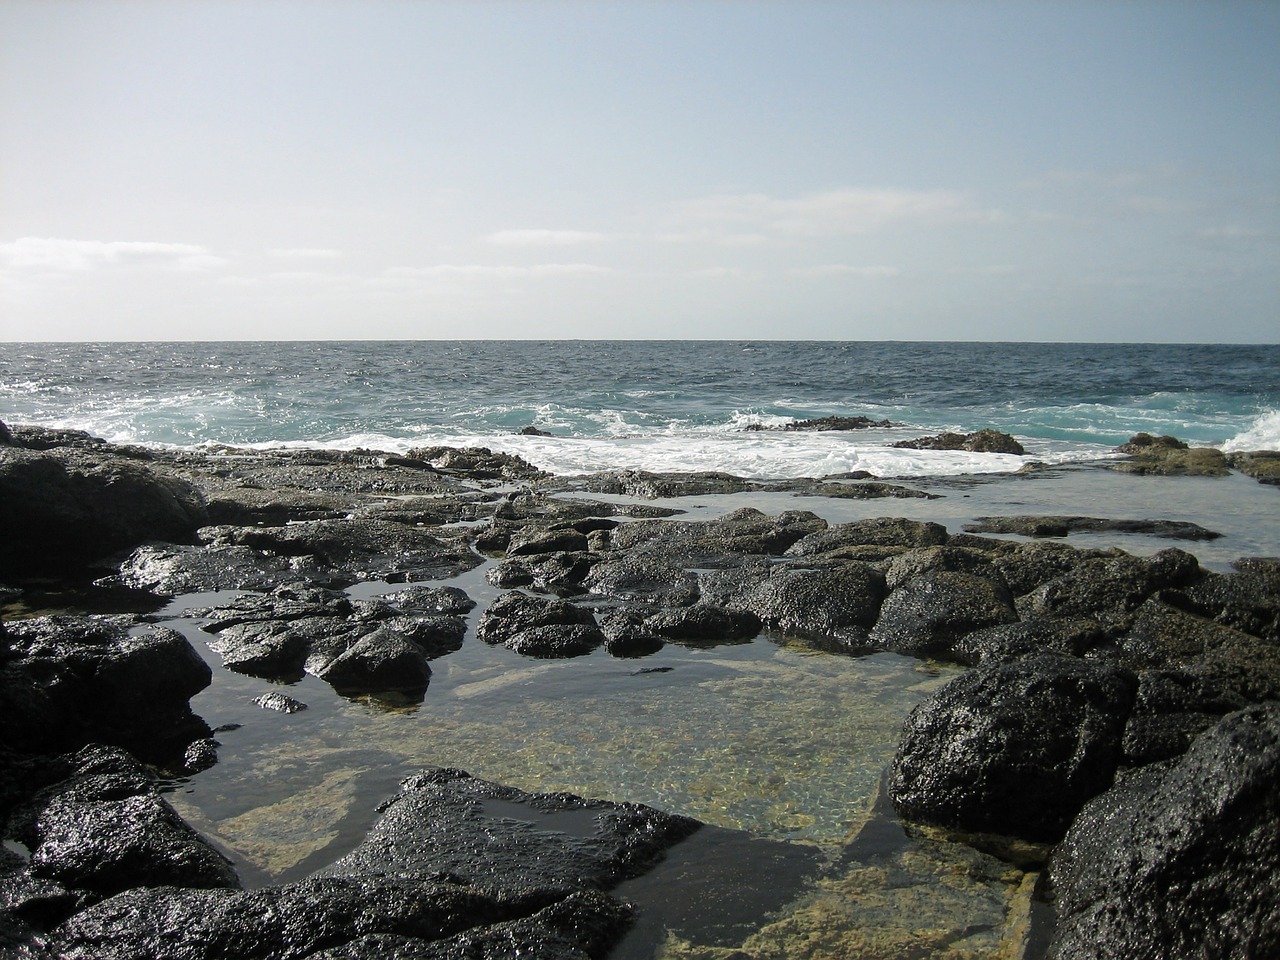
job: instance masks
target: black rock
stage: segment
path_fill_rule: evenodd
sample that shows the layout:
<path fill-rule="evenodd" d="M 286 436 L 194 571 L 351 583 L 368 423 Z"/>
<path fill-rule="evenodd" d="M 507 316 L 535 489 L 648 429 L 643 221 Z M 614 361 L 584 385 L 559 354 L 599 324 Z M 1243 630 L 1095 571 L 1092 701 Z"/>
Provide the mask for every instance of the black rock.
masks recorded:
<path fill-rule="evenodd" d="M 870 633 L 870 640 L 879 647 L 892 652 L 918 657 L 937 656 L 952 657 L 954 645 L 970 632 L 988 627 L 1016 622 L 1018 617 L 1012 596 L 1002 583 L 961 572 L 938 571 L 911 578 L 889 593 L 881 608 L 879 617 Z"/>
<path fill-rule="evenodd" d="M 544 598 L 513 592 L 504 595 L 490 605 L 482 617 L 477 629 L 477 636 L 485 642 L 493 644 L 501 643 L 524 655 L 547 658 L 570 657 L 589 653 L 605 641 L 591 611 L 557 599 Z"/>
<path fill-rule="evenodd" d="M 274 691 L 256 698 L 253 702 L 264 709 L 290 714 L 307 709 L 307 705 L 278 691 Z"/>
<path fill-rule="evenodd" d="M 794 568 L 778 568 L 749 593 L 742 603 L 771 628 L 792 636 L 833 638 L 849 648 L 859 649 L 867 646 L 867 631 L 876 621 L 885 594 L 884 577 L 869 565 L 852 560 L 827 568 L 812 569 Z"/>
<path fill-rule="evenodd" d="M 1025 451 L 1022 445 L 1010 435 L 989 429 L 984 429 L 968 434 L 946 433 L 934 436 L 896 442 L 891 445 L 897 448 L 952 451 L 962 450 L 970 452 L 1024 455 Z"/>
<path fill-rule="evenodd" d="M 1033 537 L 1062 537 L 1079 532 L 1114 532 L 1132 534 L 1145 534 L 1167 539 L 1200 540 L 1220 539 L 1221 534 L 1188 521 L 1132 519 L 1113 519 L 1078 516 L 1000 516 L 979 518 L 964 527 L 967 532 L 1015 534 Z"/>
<path fill-rule="evenodd" d="M 787 556 L 802 557 L 829 554 L 849 547 L 878 546 L 913 548 L 941 545 L 948 540 L 946 528 L 937 523 L 916 521 L 900 518 L 875 518 L 841 524 L 814 532 L 795 542 L 786 552 Z"/>
<path fill-rule="evenodd" d="M 1173 957 L 1280 957 L 1280 769 L 1280 704 L 1271 703 L 1232 714 L 1198 737 L 1178 763 L 1145 767 L 1086 805 L 1056 853 L 1051 867 L 1058 920 L 1050 955 L 1058 960 L 1117 958 L 1128 960 L 1161 960 Z"/>
<path fill-rule="evenodd" d="M 971 832 L 1013 836 L 1037 842 L 1058 841 L 1085 802 L 1110 786 L 1121 758 L 1124 725 L 1134 700 L 1136 681 L 1130 673 L 1104 664 L 1058 655 L 1047 654 L 989 667 L 978 667 L 952 681 L 909 715 L 889 776 L 888 792 L 901 818 Z"/>
<path fill-rule="evenodd" d="M 760 632 L 761 621 L 749 611 L 727 609 L 711 604 L 699 602 L 688 606 L 667 608 L 644 619 L 642 631 L 680 644 L 702 646 L 740 642 L 752 639 Z M 617 645 L 615 640 L 610 647 L 612 653 Z"/>
<path fill-rule="evenodd" d="M 1084 619 L 1037 619 L 999 625 L 973 631 L 958 639 L 950 650 L 951 658 L 968 665 L 989 665 L 1016 659 L 1032 654 L 1046 652 L 1082 657 L 1099 650 L 1112 651 L 1115 645 L 1095 621 Z"/>
<path fill-rule="evenodd" d="M 7 626 L 10 650 L 0 667 L 0 742 L 25 753 L 72 752 L 91 740 L 125 747 L 144 759 L 164 762 L 181 755 L 188 742 L 208 735 L 208 727 L 190 712 L 189 699 L 209 685 L 211 671 L 182 634 L 154 625 L 134 631 L 132 617 L 81 618 L 58 616 L 11 622 Z"/>
<path fill-rule="evenodd" d="M 187 541 L 208 520 L 202 496 L 190 483 L 124 457 L 100 455 L 73 449 L 57 449 L 44 452 L 0 445 L 0 548 L 0 575 L 61 572 L 153 540 Z"/>
<path fill-rule="evenodd" d="M 35 876 L 54 880 L 68 887 L 86 889 L 99 894 L 111 894 L 136 886 L 235 887 L 240 885 L 230 862 L 187 826 L 157 791 L 149 774 L 124 750 L 92 746 L 83 749 L 73 760 L 69 778 L 40 791 L 10 818 L 9 830 L 31 850 L 31 872 Z"/>

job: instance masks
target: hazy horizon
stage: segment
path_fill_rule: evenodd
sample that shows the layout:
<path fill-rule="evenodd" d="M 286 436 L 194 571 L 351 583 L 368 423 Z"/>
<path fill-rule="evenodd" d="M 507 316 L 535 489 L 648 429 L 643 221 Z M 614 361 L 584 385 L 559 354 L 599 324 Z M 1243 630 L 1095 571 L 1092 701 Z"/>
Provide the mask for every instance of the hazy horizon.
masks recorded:
<path fill-rule="evenodd" d="M 0 341 L 487 340 L 773 340 L 1263 344 L 1280 338 L 1280 3 L 1261 2 L 774 2 L 631 2 L 236 0 L 7 0 L 0 8 Z"/>

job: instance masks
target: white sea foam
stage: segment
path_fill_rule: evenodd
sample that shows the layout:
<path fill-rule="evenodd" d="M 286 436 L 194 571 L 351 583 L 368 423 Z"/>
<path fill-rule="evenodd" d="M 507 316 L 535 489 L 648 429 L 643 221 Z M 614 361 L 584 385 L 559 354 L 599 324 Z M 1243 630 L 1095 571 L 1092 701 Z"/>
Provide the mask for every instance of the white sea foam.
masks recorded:
<path fill-rule="evenodd" d="M 1106 451 L 1088 445 L 1040 444 L 1026 456 L 891 448 L 889 438 L 865 439 L 842 433 L 739 432 L 731 434 L 698 432 L 599 438 L 543 437 L 512 434 L 463 434 L 423 431 L 409 439 L 364 432 L 334 441 L 257 444 L 247 445 L 258 449 L 300 448 L 371 449 L 403 454 L 413 448 L 430 446 L 485 447 L 496 452 L 516 454 L 550 473 L 565 476 L 624 469 L 660 472 L 716 471 L 754 479 L 790 479 L 827 476 L 864 470 L 878 477 L 901 478 L 1014 472 L 1030 461 L 1058 463 L 1105 457 Z"/>
<path fill-rule="evenodd" d="M 1280 410 L 1270 410 L 1259 416 L 1249 428 L 1233 437 L 1224 444 L 1223 449 L 1228 452 L 1265 450 L 1272 451 L 1280 450 Z"/>

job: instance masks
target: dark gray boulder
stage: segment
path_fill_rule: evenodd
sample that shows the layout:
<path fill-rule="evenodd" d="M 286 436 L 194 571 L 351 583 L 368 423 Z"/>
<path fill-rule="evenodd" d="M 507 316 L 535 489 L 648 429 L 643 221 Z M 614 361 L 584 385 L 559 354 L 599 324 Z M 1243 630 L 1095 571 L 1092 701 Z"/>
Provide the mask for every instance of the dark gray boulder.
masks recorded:
<path fill-rule="evenodd" d="M 1114 532 L 1130 534 L 1144 534 L 1166 539 L 1211 540 L 1220 538 L 1221 534 L 1188 521 L 1136 519 L 1116 519 L 1079 516 L 1022 516 L 980 517 L 963 528 L 968 532 L 1014 534 L 1033 537 L 1062 537 L 1079 532 Z"/>
<path fill-rule="evenodd" d="M 1057 960 L 1120 958 L 1127 960 L 1159 960 L 1174 957 L 1258 958 L 1280 956 L 1280 770 L 1280 704 L 1272 703 L 1233 713 L 1199 736 L 1179 762 L 1146 766 L 1086 805 L 1057 851 L 1051 867 L 1058 923 L 1049 954 Z"/>
<path fill-rule="evenodd" d="M 786 556 L 807 557 L 832 553 L 846 548 L 868 546 L 879 546 L 913 548 L 942 545 L 948 540 L 946 528 L 937 523 L 885 517 L 845 523 L 816 531 L 797 541 L 787 549 Z"/>
<path fill-rule="evenodd" d="M 970 632 L 992 626 L 1016 622 L 1019 618 L 1011 595 L 1002 583 L 962 572 L 937 571 L 910 578 L 889 593 L 880 610 L 879 618 L 870 632 L 870 639 L 876 646 L 892 652 L 919 657 L 952 657 L 954 645 Z"/>
<path fill-rule="evenodd" d="M 0 445 L 0 548 L 0 576 L 60 572 L 152 540 L 187 541 L 208 518 L 202 496 L 190 483 L 128 458 L 73 449 L 37 451 Z"/>
<path fill-rule="evenodd" d="M 1043 652 L 1058 653 L 1079 657 L 1095 654 L 1114 653 L 1115 644 L 1094 620 L 1064 618 L 1027 620 L 984 628 L 968 633 L 956 641 L 950 650 L 951 657 L 958 662 L 968 665 L 989 665 Z"/>
<path fill-rule="evenodd" d="M 603 643 L 605 639 L 590 610 L 557 599 L 537 597 L 511 591 L 489 605 L 476 629 L 479 639 L 490 644 L 502 644 L 524 655 L 545 658 L 571 657 L 589 653 Z"/>
<path fill-rule="evenodd" d="M 702 602 L 698 602 L 688 606 L 667 608 L 644 618 L 641 634 L 650 634 L 679 644 L 703 646 L 747 641 L 756 636 L 761 628 L 760 620 L 752 613 L 742 610 L 734 610 Z M 618 646 L 615 640 L 611 645 L 611 652 Z"/>
<path fill-rule="evenodd" d="M 307 660 L 307 671 L 326 681 L 339 693 L 354 696 L 362 694 L 395 692 L 420 698 L 427 688 L 432 673 L 421 648 L 386 624 L 358 636 L 352 643 L 347 638 L 327 638 L 313 645 Z"/>
<path fill-rule="evenodd" d="M 30 870 L 33 875 L 65 885 L 107 895 L 137 886 L 236 887 L 240 885 L 231 863 L 188 826 L 158 792 L 152 778 L 136 760 L 122 750 L 94 745 L 81 750 L 73 759 L 70 777 L 42 790 L 11 816 L 7 830 L 31 851 Z"/>
<path fill-rule="evenodd" d="M 869 565 L 855 561 L 848 561 L 827 567 L 812 569 L 793 567 L 777 567 L 744 598 L 743 605 L 772 629 L 791 636 L 830 638 L 849 648 L 860 649 L 867 647 L 868 630 L 878 617 L 885 592 L 883 575 Z"/>
<path fill-rule="evenodd" d="M 608 889 L 622 880 L 642 873 L 663 857 L 667 848 L 698 830 L 699 822 L 638 804 L 588 800 L 568 794 L 534 794 L 473 777 L 459 770 L 436 768 L 404 780 L 399 794 L 382 805 L 380 819 L 359 847 L 320 872 L 319 876 L 394 876 L 427 880 L 443 876 L 474 885 L 522 891 L 540 890 Z"/>
<path fill-rule="evenodd" d="M 1244 568 L 1232 573 L 1207 573 L 1202 579 L 1169 598 L 1170 602 L 1222 624 L 1280 645 L 1280 563 L 1256 560 L 1239 563 Z"/>
<path fill-rule="evenodd" d="M 686 570 L 680 560 L 654 555 L 656 551 L 641 553 L 622 552 L 604 557 L 594 564 L 581 583 L 592 594 L 618 599 L 645 599 L 672 605 L 686 605 L 698 599 L 700 591 L 697 575 Z"/>
<path fill-rule="evenodd" d="M 1137 766 L 1181 756 L 1196 737 L 1226 714 L 1247 706 L 1250 701 L 1240 691 L 1231 677 L 1199 663 L 1183 669 L 1149 669 L 1140 671 L 1134 708 L 1126 723 L 1123 743 L 1126 763 Z"/>
<path fill-rule="evenodd" d="M 166 544 L 144 544 L 133 551 L 120 565 L 118 575 L 99 581 L 103 585 L 117 585 L 167 596 L 189 593 L 234 590 L 269 591 L 281 585 L 297 581 L 303 573 L 323 582 L 328 576 L 318 569 L 299 570 L 300 565 L 290 558 L 266 554 L 243 545 L 201 546 Z"/>
<path fill-rule="evenodd" d="M 512 534 L 508 542 L 507 549 L 508 556 L 526 556 L 558 552 L 588 550 L 587 535 L 571 526 L 549 526 L 527 525 Z"/>
<path fill-rule="evenodd" d="M 1023 618 L 1046 617 L 1080 617 L 1096 619 L 1106 628 L 1123 632 L 1132 622 L 1133 614 L 1144 601 L 1158 590 L 1188 586 L 1198 581 L 1203 575 L 1194 556 L 1175 548 L 1162 551 L 1149 558 L 1134 557 L 1126 554 L 1087 557 L 1075 563 L 1068 572 L 1041 585 L 1019 599 L 1018 608 Z"/>
<path fill-rule="evenodd" d="M 974 833 L 1003 834 L 1037 842 L 1058 841 L 1085 802 L 1110 786 L 1121 759 L 1124 725 L 1133 703 L 1136 681 L 1132 674 L 1106 664 L 1059 655 L 1045 654 L 991 667 L 978 667 L 954 680 L 913 710 L 907 721 L 888 778 L 888 792 L 901 818 Z"/>
<path fill-rule="evenodd" d="M 892 444 L 893 447 L 907 449 L 955 451 L 1025 455 L 1025 448 L 1011 436 L 991 429 L 983 429 L 967 434 L 961 434 L 949 432 L 933 436 L 901 441 Z"/>
<path fill-rule="evenodd" d="M 208 727 L 190 711 L 189 699 L 209 685 L 212 672 L 181 633 L 157 626 L 137 627 L 132 617 L 54 617 L 11 622 L 5 627 L 10 649 L 0 665 L 0 742 L 24 753 L 72 752 L 91 740 L 121 746 L 146 760 L 164 763 L 181 756 L 188 742 L 209 735 Z"/>
<path fill-rule="evenodd" d="M 243 596 L 221 606 L 197 611 L 207 619 L 202 628 L 213 635 L 207 642 L 231 671 L 287 682 L 297 681 L 305 672 L 322 678 L 344 695 L 396 693 L 420 697 L 427 687 L 431 671 L 426 661 L 459 650 L 466 634 L 466 623 L 460 614 L 437 611 L 468 611 L 475 603 L 459 589 L 419 586 L 372 599 L 353 602 L 342 592 L 290 583 L 265 595 Z"/>
<path fill-rule="evenodd" d="M 428 529 L 384 520 L 350 518 L 345 519 L 303 521 L 276 527 L 242 526 L 205 527 L 199 533 L 201 541 L 214 547 L 243 546 L 275 557 L 292 558 L 305 568 L 321 568 L 331 579 L 349 583 L 368 580 L 395 582 L 430 580 L 455 576 L 478 565 L 481 561 L 463 539 L 443 536 Z"/>

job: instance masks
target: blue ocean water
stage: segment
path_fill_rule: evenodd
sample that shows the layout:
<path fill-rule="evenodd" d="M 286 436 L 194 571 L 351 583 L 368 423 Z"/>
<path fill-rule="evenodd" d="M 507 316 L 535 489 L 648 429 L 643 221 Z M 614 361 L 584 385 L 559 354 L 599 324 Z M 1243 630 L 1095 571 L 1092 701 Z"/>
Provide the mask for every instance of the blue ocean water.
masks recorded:
<path fill-rule="evenodd" d="M 892 441 L 941 431 L 992 428 L 1020 437 L 1032 458 L 1054 461 L 1094 459 L 1138 431 L 1175 435 L 1190 442 L 1241 449 L 1280 448 L 1280 346 L 966 343 L 713 341 L 326 341 L 312 342 L 6 344 L 0 357 L 0 420 L 84 429 L 114 441 L 185 446 L 202 444 L 360 446 L 399 451 L 435 443 L 482 445 L 518 453 L 552 472 L 569 473 L 623 467 L 659 470 L 716 469 L 757 477 L 814 476 L 862 468 L 885 477 L 1016 470 L 1021 458 L 895 450 Z M 848 433 L 805 434 L 744 429 L 833 415 L 891 420 L 892 428 Z M 534 424 L 552 437 L 518 436 L 519 429 Z"/>

